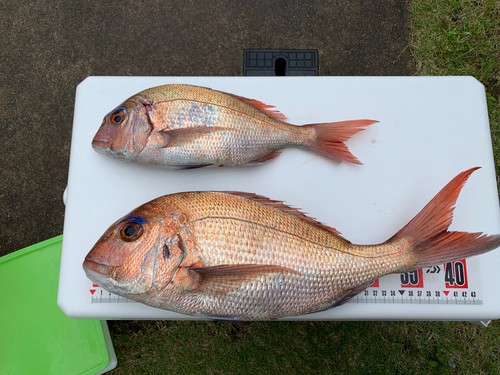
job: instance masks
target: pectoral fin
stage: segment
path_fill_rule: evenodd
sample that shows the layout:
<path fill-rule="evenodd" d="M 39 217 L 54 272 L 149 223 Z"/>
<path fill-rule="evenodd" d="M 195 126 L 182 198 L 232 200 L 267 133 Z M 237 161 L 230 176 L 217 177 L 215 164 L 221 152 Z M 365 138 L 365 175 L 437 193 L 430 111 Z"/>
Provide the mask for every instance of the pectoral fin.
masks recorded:
<path fill-rule="evenodd" d="M 159 148 L 170 147 L 179 147 L 185 144 L 193 141 L 205 135 L 214 133 L 230 129 L 222 127 L 194 127 L 192 128 L 186 128 L 169 130 L 165 130 L 157 131 L 155 135 L 155 142 Z"/>
<path fill-rule="evenodd" d="M 215 295 L 228 293 L 237 289 L 246 283 L 250 282 L 259 277 L 269 274 L 298 274 L 300 273 L 290 268 L 272 265 L 242 264 L 240 265 L 223 265 L 207 267 L 188 267 L 189 272 L 196 281 L 193 284 L 193 291 Z"/>

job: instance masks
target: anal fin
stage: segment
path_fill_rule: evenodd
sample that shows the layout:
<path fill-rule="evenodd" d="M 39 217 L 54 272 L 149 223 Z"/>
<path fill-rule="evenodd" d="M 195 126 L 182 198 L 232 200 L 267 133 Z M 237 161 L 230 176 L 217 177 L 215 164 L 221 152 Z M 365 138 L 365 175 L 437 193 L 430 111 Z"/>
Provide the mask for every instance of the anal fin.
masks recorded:
<path fill-rule="evenodd" d="M 240 321 L 246 321 L 255 320 L 254 316 L 249 316 L 251 315 L 245 316 L 223 316 L 219 315 L 201 314 L 194 314 L 191 316 L 197 317 L 214 320 L 221 321 L 231 322 Z"/>
<path fill-rule="evenodd" d="M 275 150 L 271 151 L 262 157 L 249 163 L 243 164 L 243 166 L 247 166 L 260 164 L 268 161 L 273 159 L 277 157 L 281 154 L 282 150 L 283 149 L 277 149 L 279 150 Z"/>
<path fill-rule="evenodd" d="M 347 295 L 346 295 L 332 305 L 324 309 L 312 312 L 313 313 L 321 312 L 322 311 L 326 311 L 340 306 L 348 302 L 349 300 L 357 295 L 366 289 L 371 285 L 373 281 L 370 281 L 370 282 L 359 287 L 350 290 Z"/>
<path fill-rule="evenodd" d="M 333 305 L 329 308 L 334 308 L 342 305 L 349 301 L 349 300 L 365 290 L 366 289 L 374 282 L 372 281 L 371 281 L 367 284 L 363 285 L 360 287 L 353 289 L 344 297 L 338 301 Z"/>
<path fill-rule="evenodd" d="M 168 166 L 169 168 L 178 169 L 184 170 L 201 168 L 209 166 L 211 166 L 214 164 L 187 164 L 183 165 L 170 165 Z"/>

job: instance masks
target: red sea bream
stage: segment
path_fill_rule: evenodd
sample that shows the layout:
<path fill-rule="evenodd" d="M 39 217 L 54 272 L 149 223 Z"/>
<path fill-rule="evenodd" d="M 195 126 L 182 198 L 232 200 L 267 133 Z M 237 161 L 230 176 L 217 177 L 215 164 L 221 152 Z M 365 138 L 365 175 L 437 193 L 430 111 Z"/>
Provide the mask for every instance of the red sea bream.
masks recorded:
<path fill-rule="evenodd" d="M 185 169 L 209 166 L 230 166 L 259 164 L 277 157 L 285 147 L 297 147 L 313 151 L 338 162 L 345 161 L 357 164 L 361 164 L 356 157 L 349 152 L 344 142 L 353 135 L 376 121 L 372 120 L 356 120 L 295 126 L 283 121 L 287 118 L 270 106 L 257 101 L 201 87 L 178 84 L 170 84 L 145 90 L 128 99 L 105 116 L 102 124 L 93 140 L 92 145 L 97 152 L 120 160 L 146 165 L 177 169 Z"/>
<path fill-rule="evenodd" d="M 484 253 L 500 246 L 500 235 L 448 231 L 455 203 L 462 187 L 476 167 L 459 174 L 434 197 L 410 222 L 384 243 L 373 245 L 356 245 L 341 237 L 336 230 L 320 223 L 283 203 L 249 193 L 207 192 L 187 192 L 163 196 L 141 206 L 116 222 L 105 232 L 85 258 L 83 267 L 89 279 L 111 292 L 159 308 L 190 315 L 221 319 L 262 320 L 310 313 L 338 306 L 364 289 L 375 279 L 387 274 L 404 272 Z"/>

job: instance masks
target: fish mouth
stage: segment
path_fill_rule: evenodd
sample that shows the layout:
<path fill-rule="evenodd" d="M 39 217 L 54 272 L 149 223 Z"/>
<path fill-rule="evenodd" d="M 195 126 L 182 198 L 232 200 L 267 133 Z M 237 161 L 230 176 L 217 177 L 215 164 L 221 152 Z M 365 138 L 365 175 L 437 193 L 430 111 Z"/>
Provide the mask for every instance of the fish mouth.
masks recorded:
<path fill-rule="evenodd" d="M 109 151 L 110 148 L 115 140 L 119 137 L 120 127 L 115 125 L 111 125 L 104 123 L 99 129 L 92 141 L 92 145 L 94 149 L 98 152 L 103 151 Z"/>
<path fill-rule="evenodd" d="M 109 152 L 109 151 L 111 144 L 110 142 L 100 141 L 94 139 L 92 143 L 92 146 L 95 151 L 102 154 L 103 153 Z"/>
<path fill-rule="evenodd" d="M 111 270 L 108 266 L 85 259 L 83 263 L 83 268 L 90 279 L 95 278 L 101 279 L 104 278 L 109 278 L 111 275 Z"/>

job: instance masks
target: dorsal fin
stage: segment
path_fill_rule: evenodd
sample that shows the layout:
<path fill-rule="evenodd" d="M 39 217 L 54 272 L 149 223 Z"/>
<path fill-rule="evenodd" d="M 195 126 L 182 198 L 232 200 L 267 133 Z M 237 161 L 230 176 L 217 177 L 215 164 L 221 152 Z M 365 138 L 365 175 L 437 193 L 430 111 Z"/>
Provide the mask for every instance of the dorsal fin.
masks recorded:
<path fill-rule="evenodd" d="M 254 107 L 269 117 L 276 120 L 282 121 L 287 119 L 287 117 L 283 114 L 277 110 L 270 110 L 270 108 L 274 108 L 276 107 L 272 105 L 268 105 L 258 100 L 252 99 L 247 98 L 232 94 L 228 94 Z"/>
<path fill-rule="evenodd" d="M 246 115 L 257 116 L 256 109 L 259 116 L 266 116 L 275 120 L 283 121 L 287 118 L 277 110 L 269 110 L 275 106 L 265 104 L 257 100 L 250 99 L 221 91 L 211 89 L 206 87 L 181 84 L 168 84 L 147 89 L 136 94 L 133 98 L 137 98 L 141 101 L 152 105 L 156 105 L 175 100 L 200 101 L 207 104 L 218 105 L 225 107 L 232 108 L 241 111 Z M 237 104 L 241 104 L 242 101 L 245 105 L 237 107 Z"/>
<path fill-rule="evenodd" d="M 288 214 L 299 218 L 328 231 L 342 238 L 341 233 L 334 228 L 326 225 L 309 216 L 302 212 L 298 209 L 287 205 L 282 201 L 277 201 L 269 199 L 269 198 L 252 193 L 233 191 L 223 191 L 226 193 L 242 197 L 259 203 L 268 206 L 278 209 Z"/>

